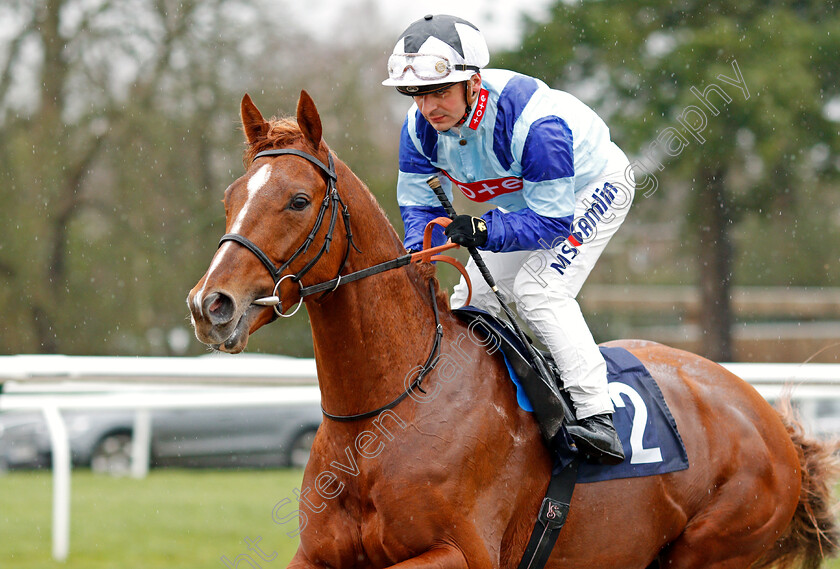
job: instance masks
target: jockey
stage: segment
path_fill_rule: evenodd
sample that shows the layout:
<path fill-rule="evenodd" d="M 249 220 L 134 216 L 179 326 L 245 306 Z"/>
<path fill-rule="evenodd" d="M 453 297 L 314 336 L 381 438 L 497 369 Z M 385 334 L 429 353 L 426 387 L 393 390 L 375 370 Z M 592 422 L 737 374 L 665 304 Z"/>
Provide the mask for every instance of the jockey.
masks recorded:
<path fill-rule="evenodd" d="M 478 217 L 458 215 L 444 232 L 454 243 L 483 250 L 482 257 L 505 297 L 515 302 L 518 313 L 550 351 L 561 372 L 563 384 L 571 396 L 580 425 L 568 427 L 577 444 L 607 464 L 624 460 L 622 445 L 612 423 L 613 406 L 607 387 L 606 366 L 575 298 L 605 246 L 625 218 L 634 190 L 627 157 L 610 139 L 608 127 L 592 109 L 568 93 L 552 89 L 537 79 L 505 70 L 485 69 L 490 56 L 482 32 L 465 20 L 447 15 L 428 15 L 410 25 L 400 37 L 388 62 L 389 78 L 382 83 L 414 99 L 401 131 L 397 195 L 405 230 L 404 244 L 408 250 L 420 250 L 424 226 L 433 218 L 447 215 L 426 182 L 430 175 L 441 175 L 441 183 L 451 200 L 453 185 L 475 203 L 497 206 Z M 473 305 L 497 315 L 502 308 L 471 259 L 467 267 L 474 285 Z M 462 306 L 468 294 L 463 278 L 452 294 L 451 305 Z"/>

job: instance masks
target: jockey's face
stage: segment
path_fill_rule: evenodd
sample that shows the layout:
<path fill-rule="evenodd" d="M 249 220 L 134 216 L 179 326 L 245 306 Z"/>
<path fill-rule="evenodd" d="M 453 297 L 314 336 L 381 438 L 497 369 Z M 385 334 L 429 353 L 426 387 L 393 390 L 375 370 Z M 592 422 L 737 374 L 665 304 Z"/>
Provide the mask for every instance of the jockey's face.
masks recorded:
<path fill-rule="evenodd" d="M 466 113 L 465 82 L 459 82 L 445 89 L 422 95 L 413 97 L 422 115 L 439 132 L 447 131 L 458 123 Z M 478 92 L 476 86 L 480 87 L 480 78 L 475 74 L 469 82 L 470 94 L 470 100 L 474 99 L 474 93 Z"/>

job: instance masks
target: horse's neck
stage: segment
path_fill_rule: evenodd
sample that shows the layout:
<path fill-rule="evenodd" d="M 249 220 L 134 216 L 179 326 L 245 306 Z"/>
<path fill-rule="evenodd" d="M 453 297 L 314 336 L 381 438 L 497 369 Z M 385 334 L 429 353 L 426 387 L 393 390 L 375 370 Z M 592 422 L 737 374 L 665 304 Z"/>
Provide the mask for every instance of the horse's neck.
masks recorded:
<path fill-rule="evenodd" d="M 409 266 L 374 275 L 342 286 L 320 301 L 308 301 L 307 308 L 309 313 L 324 409 L 333 414 L 354 414 L 374 409 L 389 402 L 405 389 L 404 378 L 416 367 L 423 364 L 432 348 L 435 330 L 432 294 L 429 289 L 429 278 L 421 268 Z M 384 214 L 363 185 L 358 181 L 358 186 L 342 188 L 349 194 L 343 197 L 350 207 L 354 240 L 363 253 L 351 252 L 344 274 L 359 270 L 404 254 L 400 241 Z"/>

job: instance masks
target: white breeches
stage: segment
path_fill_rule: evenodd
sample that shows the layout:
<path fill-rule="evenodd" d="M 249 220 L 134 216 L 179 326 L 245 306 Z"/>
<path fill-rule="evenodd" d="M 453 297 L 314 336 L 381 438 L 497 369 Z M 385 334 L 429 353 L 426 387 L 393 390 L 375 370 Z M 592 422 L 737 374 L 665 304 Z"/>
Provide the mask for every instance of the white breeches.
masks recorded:
<path fill-rule="evenodd" d="M 547 243 L 542 250 L 494 253 L 483 251 L 481 255 L 507 301 L 515 301 L 518 313 L 553 356 L 561 371 L 564 386 L 570 394 L 579 418 L 615 411 L 607 387 L 605 363 L 586 323 L 575 298 L 606 245 L 624 221 L 633 199 L 634 187 L 625 177 L 632 181 L 632 171 L 627 169 L 601 176 L 578 194 L 571 237 L 561 242 Z M 473 284 L 472 305 L 498 316 L 501 308 L 495 295 L 481 276 L 471 259 L 466 267 Z M 467 288 L 463 277 L 451 296 L 451 307 L 461 307 L 466 300 Z"/>

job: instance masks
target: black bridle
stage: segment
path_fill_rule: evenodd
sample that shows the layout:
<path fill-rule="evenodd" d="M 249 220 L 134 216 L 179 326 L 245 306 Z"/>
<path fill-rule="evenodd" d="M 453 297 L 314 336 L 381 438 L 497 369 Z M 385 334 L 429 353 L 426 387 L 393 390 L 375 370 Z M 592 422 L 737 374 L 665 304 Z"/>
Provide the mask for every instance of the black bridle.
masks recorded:
<path fill-rule="evenodd" d="M 256 153 L 252 163 L 261 157 L 287 155 L 297 156 L 306 159 L 327 176 L 327 189 L 312 229 L 300 247 L 279 267 L 252 241 L 243 235 L 232 233 L 224 234 L 219 242 L 219 247 L 227 241 L 233 241 L 245 247 L 255 255 L 268 270 L 275 284 L 273 296 L 256 300 L 255 304 L 273 306 L 277 316 L 291 316 L 299 309 L 305 296 L 321 292 L 325 295 L 334 290 L 339 286 L 371 275 L 407 265 L 411 262 L 412 255 L 408 254 L 347 275 L 340 275 L 349 257 L 351 247 L 361 253 L 353 241 L 348 208 L 341 198 L 336 187 L 337 177 L 332 153 L 328 152 L 328 166 L 311 154 L 295 149 L 271 149 Z M 443 333 L 436 301 L 433 280 L 429 281 L 435 321 L 435 336 L 431 352 L 415 378 L 405 391 L 389 403 L 372 411 L 351 415 L 333 415 L 322 409 L 322 413 L 331 420 L 348 422 L 373 417 L 396 406 L 416 389 L 424 393 L 420 383 L 434 368 L 437 362 Z M 307 287 L 300 283 L 301 279 L 330 248 L 340 207 L 346 232 L 347 246 L 336 277 L 328 281 Z M 281 276 L 294 260 L 308 251 L 326 216 L 327 209 L 330 209 L 330 220 L 324 242 L 316 255 L 296 274 Z M 279 298 L 279 284 L 287 278 L 301 286 L 299 293 L 301 300 L 290 315 L 283 314 Z"/>
<path fill-rule="evenodd" d="M 219 242 L 219 248 L 225 241 L 234 241 L 244 246 L 258 258 L 268 270 L 275 284 L 274 296 L 279 298 L 279 284 L 286 278 L 300 285 L 301 278 L 314 266 L 324 253 L 329 252 L 336 224 L 339 209 L 341 209 L 343 221 L 346 230 L 347 246 L 337 273 L 339 276 L 348 259 L 351 247 L 359 251 L 354 242 L 351 229 L 349 211 L 340 196 L 336 186 L 337 176 L 335 172 L 332 152 L 328 154 L 329 162 L 328 166 L 312 155 L 303 151 L 294 149 L 272 149 L 262 151 L 256 154 L 252 162 L 261 157 L 287 155 L 294 155 L 309 161 L 323 172 L 327 179 L 327 190 L 323 199 L 313 227 L 306 239 L 290 257 L 278 268 L 259 247 L 245 236 L 233 233 L 224 234 Z M 299 271 L 293 275 L 281 276 L 294 260 L 308 251 L 326 216 L 327 209 L 331 210 L 329 225 L 322 245 L 317 254 Z M 285 316 L 278 301 L 274 306 L 275 313 L 279 316 Z M 305 295 L 301 294 L 301 301 Z"/>

